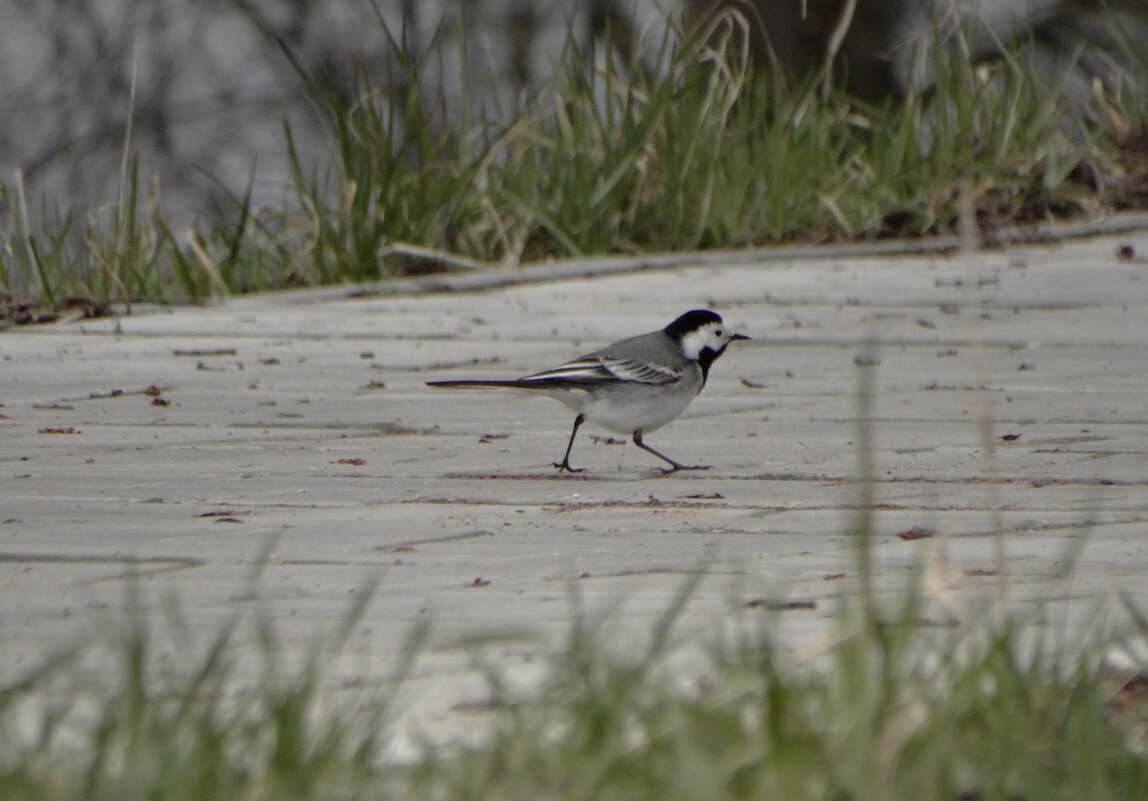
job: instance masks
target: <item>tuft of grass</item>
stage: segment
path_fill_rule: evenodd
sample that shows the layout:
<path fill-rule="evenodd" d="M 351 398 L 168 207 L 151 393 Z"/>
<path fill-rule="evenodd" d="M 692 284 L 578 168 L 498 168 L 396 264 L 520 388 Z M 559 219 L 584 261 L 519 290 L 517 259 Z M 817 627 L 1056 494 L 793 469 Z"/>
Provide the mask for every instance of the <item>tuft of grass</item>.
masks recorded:
<path fill-rule="evenodd" d="M 959 46 L 937 49 L 937 83 L 927 96 L 912 95 L 899 105 L 867 106 L 826 88 L 817 76 L 802 85 L 759 70 L 736 48 L 738 16 L 732 15 L 706 48 L 681 45 L 679 34 L 669 34 L 649 53 L 607 57 L 589 68 L 571 36 L 552 81 L 505 116 L 467 116 L 467 76 L 462 75 L 461 109 L 447 119 L 448 87 L 429 85 L 428 70 L 446 42 L 416 49 L 382 23 L 390 64 L 383 74 L 359 75 L 351 88 L 335 95 L 284 43 L 281 48 L 328 126 L 331 174 L 309 173 L 289 127 L 285 129 L 285 153 L 292 170 L 293 196 L 283 208 L 253 209 L 250 194 L 233 198 L 233 215 L 186 232 L 169 230 L 158 191 L 131 160 L 128 129 L 117 201 L 105 209 L 38 216 L 29 213 L 20 176 L 0 186 L 8 221 L 0 230 L 0 288 L 57 301 L 68 293 L 115 299 L 186 300 L 296 285 L 357 282 L 471 262 L 512 264 L 566 256 L 932 235 L 954 229 L 961 186 L 970 186 L 979 223 L 985 227 L 1086 215 L 1098 209 L 1146 206 L 1148 59 L 1138 65 L 1142 74 L 1106 91 L 1097 86 L 1088 120 L 1075 114 L 1034 65 L 1016 56 L 974 65 Z"/>
<path fill-rule="evenodd" d="M 871 640 L 850 628 L 823 663 L 797 669 L 764 626 L 730 651 L 716 653 L 709 673 L 690 693 L 672 689 L 657 661 L 620 662 L 595 646 L 561 654 L 540 698 L 500 713 L 491 746 L 463 754 L 437 757 L 421 770 L 419 797 L 486 798 L 749 799 L 906 799 L 1009 798 L 1042 799 L 1124 798 L 1148 776 L 1142 739 L 1112 718 L 1106 704 L 1114 684 L 1093 664 L 1047 650 L 1029 651 L 1020 628 L 1007 627 L 978 637 L 936 637 L 921 627 L 914 604 L 907 603 L 901 615 L 885 622 Z"/>
<path fill-rule="evenodd" d="M 371 593 L 361 592 L 342 624 L 303 653 L 286 654 L 267 619 L 250 622 L 239 615 L 225 622 L 205 642 L 192 645 L 188 623 L 171 602 L 162 629 L 146 616 L 143 597 L 133 585 L 121 617 L 98 641 L 47 657 L 28 674 L 0 687 L 0 797 L 7 799 L 52 800 L 74 799 L 165 800 L 218 798 L 339 799 L 377 798 L 378 763 L 391 706 L 376 698 L 335 708 L 322 702 L 320 690 L 325 661 L 340 648 Z M 402 674 L 420 645 L 421 630 L 415 629 L 395 672 Z"/>
<path fill-rule="evenodd" d="M 358 76 L 351 104 L 319 83 L 284 44 L 283 52 L 304 82 L 327 122 L 337 173 L 332 181 L 305 174 L 289 127 L 285 132 L 294 185 L 299 203 L 299 222 L 308 233 L 296 268 L 307 282 L 328 283 L 375 280 L 394 272 L 397 265 L 385 263 L 384 254 L 396 242 L 465 254 L 484 251 L 468 238 L 470 218 L 481 203 L 481 187 L 477 175 L 482 158 L 479 127 L 451 132 L 442 118 L 447 87 L 429 87 L 425 73 L 436 50 L 433 44 L 422 57 L 416 57 L 408 43 L 394 36 L 379 18 L 390 56 L 383 76 Z"/>

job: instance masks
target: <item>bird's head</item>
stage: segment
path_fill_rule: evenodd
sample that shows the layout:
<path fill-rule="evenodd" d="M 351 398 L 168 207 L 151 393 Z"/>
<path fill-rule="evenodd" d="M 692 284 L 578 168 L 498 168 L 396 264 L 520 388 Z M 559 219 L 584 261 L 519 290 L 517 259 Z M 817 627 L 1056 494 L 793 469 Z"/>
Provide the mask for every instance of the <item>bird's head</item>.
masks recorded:
<path fill-rule="evenodd" d="M 723 353 L 730 342 L 737 340 L 749 340 L 748 336 L 732 332 L 717 313 L 707 310 L 693 310 L 682 315 L 666 327 L 665 333 L 680 344 L 683 353 L 686 357 L 699 363 L 704 376 L 708 377 L 708 371 L 713 362 Z"/>

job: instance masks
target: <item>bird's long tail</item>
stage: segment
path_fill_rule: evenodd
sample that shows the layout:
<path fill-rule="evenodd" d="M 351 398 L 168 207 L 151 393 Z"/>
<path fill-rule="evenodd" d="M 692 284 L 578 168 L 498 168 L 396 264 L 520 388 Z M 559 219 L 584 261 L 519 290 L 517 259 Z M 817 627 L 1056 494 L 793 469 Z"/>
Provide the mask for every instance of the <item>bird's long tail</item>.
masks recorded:
<path fill-rule="evenodd" d="M 449 388 L 466 387 L 470 388 L 513 387 L 518 383 L 516 380 L 446 380 L 444 381 L 434 381 L 426 382 L 427 386 L 443 388 Z"/>
<path fill-rule="evenodd" d="M 548 379 L 513 379 L 509 380 L 451 380 L 426 382 L 427 386 L 439 388 L 503 388 L 536 390 L 545 389 L 569 389 L 569 384 L 560 381 Z"/>

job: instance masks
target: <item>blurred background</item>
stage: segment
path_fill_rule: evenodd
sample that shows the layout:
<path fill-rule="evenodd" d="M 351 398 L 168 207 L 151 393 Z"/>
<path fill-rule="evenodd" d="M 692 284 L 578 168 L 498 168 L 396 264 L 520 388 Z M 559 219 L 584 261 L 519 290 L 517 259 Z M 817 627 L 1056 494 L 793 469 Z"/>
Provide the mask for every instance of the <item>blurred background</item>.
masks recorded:
<path fill-rule="evenodd" d="M 0 15 L 0 174 L 7 181 L 18 168 L 40 202 L 87 206 L 113 201 L 125 142 L 139 155 L 143 172 L 158 176 L 167 205 L 184 215 L 218 210 L 226 195 L 242 195 L 251 182 L 257 199 L 280 202 L 287 185 L 283 125 L 288 123 L 304 160 L 321 166 L 328 147 L 300 68 L 323 90 L 353 105 L 357 76 L 374 76 L 386 93 L 444 92 L 443 122 L 455 114 L 513 113 L 521 96 L 548 78 L 573 41 L 585 56 L 602 47 L 653 48 L 683 27 L 696 28 L 719 7 L 738 8 L 754 26 L 754 55 L 805 73 L 819 68 L 847 3 L 837 0 L 760 0 L 756 3 L 653 0 L 95 0 L 8 0 Z M 1090 77 L 1109 71 L 1127 41 L 1148 43 L 1148 3 L 1021 1 L 965 4 L 992 23 L 975 47 L 987 52 L 1027 28 L 1037 32 L 1034 46 L 1050 64 L 1082 57 L 1075 90 L 1087 93 Z M 838 57 L 849 62 L 844 83 L 862 98 L 896 95 L 911 83 L 928 84 L 930 65 L 913 61 L 908 45 L 948 10 L 921 1 L 857 3 Z M 433 51 L 416 87 L 386 68 L 396 42 L 416 58 Z"/>
<path fill-rule="evenodd" d="M 6 236 L 83 237 L 84 221 L 124 204 L 160 212 L 170 230 L 225 224 L 265 208 L 299 205 L 301 182 L 317 188 L 332 171 L 347 171 L 349 134 L 339 122 L 367 104 L 383 110 L 381 124 L 463 136 L 477 124 L 518 119 L 555 75 L 666 77 L 669 51 L 689 40 L 750 60 L 774 84 L 823 81 L 862 103 L 896 105 L 931 92 L 951 53 L 973 62 L 1023 58 L 1034 76 L 1048 76 L 1047 92 L 1063 96 L 1063 107 L 1103 121 L 1106 99 L 1141 90 L 1148 61 L 1148 0 L 518 0 L 6 0 L 0 14 L 0 215 L 19 220 Z M 33 256 L 10 250 L 7 284 L 14 285 L 18 271 L 45 261 L 43 246 Z M 767 232 L 742 239 L 764 241 L 777 238 Z"/>

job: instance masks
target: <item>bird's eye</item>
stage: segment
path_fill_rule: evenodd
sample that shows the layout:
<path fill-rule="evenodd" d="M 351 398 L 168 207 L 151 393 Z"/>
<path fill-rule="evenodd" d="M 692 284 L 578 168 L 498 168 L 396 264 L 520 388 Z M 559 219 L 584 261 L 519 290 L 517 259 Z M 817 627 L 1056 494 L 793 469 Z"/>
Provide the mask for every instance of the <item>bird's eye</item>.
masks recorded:
<path fill-rule="evenodd" d="M 719 338 L 723 336 L 723 332 L 720 328 L 715 331 L 715 335 Z"/>

